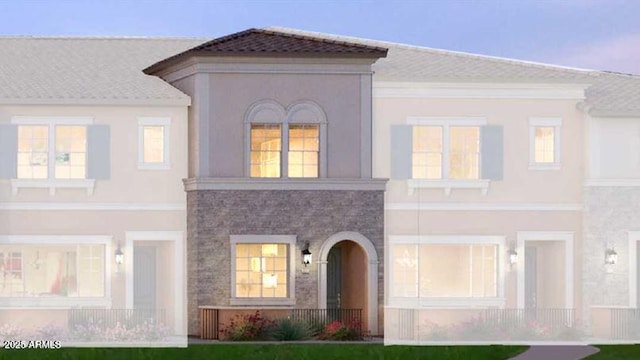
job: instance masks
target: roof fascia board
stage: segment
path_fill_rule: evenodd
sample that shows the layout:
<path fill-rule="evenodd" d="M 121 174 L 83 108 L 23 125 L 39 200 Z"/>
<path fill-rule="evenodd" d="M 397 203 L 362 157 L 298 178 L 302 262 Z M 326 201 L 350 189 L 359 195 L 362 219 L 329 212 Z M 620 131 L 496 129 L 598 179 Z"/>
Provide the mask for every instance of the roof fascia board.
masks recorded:
<path fill-rule="evenodd" d="M 462 82 L 455 83 L 447 82 L 438 82 L 428 83 L 375 81 L 374 77 L 373 93 L 375 98 L 421 98 L 425 97 L 436 98 L 477 98 L 524 99 L 585 99 L 585 90 L 591 84 L 575 83 L 496 83 Z"/>
<path fill-rule="evenodd" d="M 254 57 L 252 62 L 242 62 L 222 61 L 224 62 L 200 61 L 211 59 L 191 58 L 189 61 L 174 67 L 165 69 L 161 77 L 168 82 L 171 83 L 186 77 L 199 73 L 232 73 L 237 74 L 241 73 L 254 74 L 354 74 L 358 75 L 367 74 L 372 74 L 371 66 L 369 63 L 355 62 L 328 62 L 308 61 L 302 62 L 282 61 L 282 59 L 275 61 L 256 62 Z"/>
<path fill-rule="evenodd" d="M 139 106 L 178 107 L 191 106 L 191 99 L 188 97 L 184 99 L 83 99 L 71 98 L 57 99 L 53 98 L 49 99 L 35 98 L 0 98 L 0 105 L 13 105 L 17 106 L 24 105 L 68 105 L 109 106 Z"/>
<path fill-rule="evenodd" d="M 591 117 L 602 119 L 611 118 L 619 118 L 617 119 L 626 118 L 636 120 L 640 117 L 640 110 L 603 110 L 593 109 L 588 112 Z"/>

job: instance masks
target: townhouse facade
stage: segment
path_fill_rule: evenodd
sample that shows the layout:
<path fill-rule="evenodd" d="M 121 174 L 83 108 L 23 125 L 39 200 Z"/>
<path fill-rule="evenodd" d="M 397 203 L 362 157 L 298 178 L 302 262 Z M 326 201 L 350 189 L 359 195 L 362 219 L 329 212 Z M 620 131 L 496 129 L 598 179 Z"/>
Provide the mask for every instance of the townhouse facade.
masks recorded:
<path fill-rule="evenodd" d="M 451 326 L 487 315 L 548 321 L 581 329 L 588 338 L 638 339 L 628 328 L 637 315 L 640 166 L 640 77 L 567 68 L 362 39 L 277 28 L 249 30 L 211 40 L 197 39 L 86 39 L 2 38 L 4 83 L 0 107 L 0 243 L 3 278 L 0 317 L 26 327 L 47 320 L 66 326 L 71 309 L 159 309 L 176 334 L 203 335 L 203 316 L 215 310 L 217 323 L 259 309 L 274 316 L 286 316 L 291 309 L 361 309 L 364 329 L 398 343 L 427 342 L 433 326 Z"/>

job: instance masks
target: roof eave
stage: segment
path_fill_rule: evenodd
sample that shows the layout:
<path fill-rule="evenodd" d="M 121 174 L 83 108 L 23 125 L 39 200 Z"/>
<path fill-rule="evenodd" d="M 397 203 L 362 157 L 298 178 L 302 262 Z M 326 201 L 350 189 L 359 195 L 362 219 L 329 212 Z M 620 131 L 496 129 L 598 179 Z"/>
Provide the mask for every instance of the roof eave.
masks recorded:
<path fill-rule="evenodd" d="M 640 110 L 606 110 L 594 108 L 589 111 L 589 115 L 593 117 L 602 117 L 607 118 L 605 117 L 618 118 L 640 118 Z"/>
<path fill-rule="evenodd" d="M 65 106 L 74 105 L 78 106 L 87 105 L 110 106 L 159 106 L 176 107 L 191 106 L 191 98 L 187 96 L 183 98 L 159 99 L 160 98 L 137 99 L 124 99 L 102 98 L 15 98 L 0 98 L 0 105 L 67 105 Z"/>

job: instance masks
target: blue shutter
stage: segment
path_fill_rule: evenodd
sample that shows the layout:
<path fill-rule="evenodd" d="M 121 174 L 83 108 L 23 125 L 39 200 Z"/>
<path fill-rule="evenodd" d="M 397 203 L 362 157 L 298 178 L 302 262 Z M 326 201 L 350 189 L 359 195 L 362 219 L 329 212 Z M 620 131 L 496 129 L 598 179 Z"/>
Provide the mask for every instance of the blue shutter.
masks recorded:
<path fill-rule="evenodd" d="M 481 127 L 480 146 L 481 144 L 481 178 L 491 180 L 503 180 L 504 145 L 503 144 L 503 127 L 499 125 L 489 125 Z"/>
<path fill-rule="evenodd" d="M 0 124 L 0 178 L 9 179 L 17 178 L 17 162 L 18 136 L 17 125 L 11 124 Z"/>
<path fill-rule="evenodd" d="M 392 179 L 412 179 L 412 166 L 413 144 L 412 125 L 392 125 L 390 129 L 391 140 L 390 143 L 391 150 L 390 163 L 390 175 Z"/>
<path fill-rule="evenodd" d="M 109 179 L 110 175 L 110 130 L 109 125 L 101 125 L 91 125 L 87 127 L 87 147 L 88 151 L 87 158 L 87 179 Z"/>

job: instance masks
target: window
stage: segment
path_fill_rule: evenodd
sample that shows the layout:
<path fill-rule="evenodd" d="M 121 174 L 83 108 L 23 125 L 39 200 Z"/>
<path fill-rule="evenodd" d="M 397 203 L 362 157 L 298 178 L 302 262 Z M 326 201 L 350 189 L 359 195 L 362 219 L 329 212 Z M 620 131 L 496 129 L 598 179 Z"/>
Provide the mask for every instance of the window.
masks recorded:
<path fill-rule="evenodd" d="M 391 297 L 398 299 L 414 299 L 429 302 L 450 300 L 470 304 L 477 300 L 483 303 L 492 302 L 503 302 L 503 293 L 501 275 L 502 264 L 500 256 L 504 241 L 504 237 L 479 236 L 390 236 L 391 247 L 392 267 L 391 272 L 392 286 Z"/>
<path fill-rule="evenodd" d="M 281 141 L 281 126 L 278 124 L 251 124 L 251 177 L 280 177 Z"/>
<path fill-rule="evenodd" d="M 87 139 L 86 126 L 78 125 L 18 125 L 18 170 L 17 179 L 86 179 Z M 51 167 L 49 159 L 55 159 Z M 49 140 L 54 145 L 49 146 Z"/>
<path fill-rule="evenodd" d="M 319 143 L 319 126 L 312 124 L 289 124 L 289 141 L 288 164 L 288 171 L 289 177 L 318 177 Z"/>
<path fill-rule="evenodd" d="M 287 298 L 287 245 L 283 244 L 236 244 L 236 297 L 242 297 Z"/>
<path fill-rule="evenodd" d="M 105 245 L 43 245 L 0 245 L 0 269 L 2 273 L 0 280 L 0 297 L 105 297 Z"/>
<path fill-rule="evenodd" d="M 413 178 L 418 179 L 479 179 L 480 143 L 480 131 L 478 126 L 426 126 L 418 125 L 413 127 Z"/>
<path fill-rule="evenodd" d="M 560 169 L 560 135 L 561 119 L 557 118 L 532 118 L 530 121 L 530 169 L 537 170 L 556 170 Z"/>
<path fill-rule="evenodd" d="M 169 130 L 171 122 L 169 118 L 138 118 L 139 134 L 139 143 L 138 168 L 147 170 L 160 169 L 165 170 L 170 168 L 169 153 Z"/>
<path fill-rule="evenodd" d="M 296 236 L 288 235 L 232 235 L 231 240 L 232 304 L 294 304 L 294 274 L 295 268 L 293 260 L 292 249 L 295 249 Z"/>
<path fill-rule="evenodd" d="M 251 178 L 317 178 L 326 176 L 326 117 L 320 106 L 308 101 L 293 104 L 286 109 L 276 102 L 271 100 L 264 100 L 253 105 L 249 110 L 245 119 L 248 141 L 247 149 L 248 155 L 247 172 Z"/>

